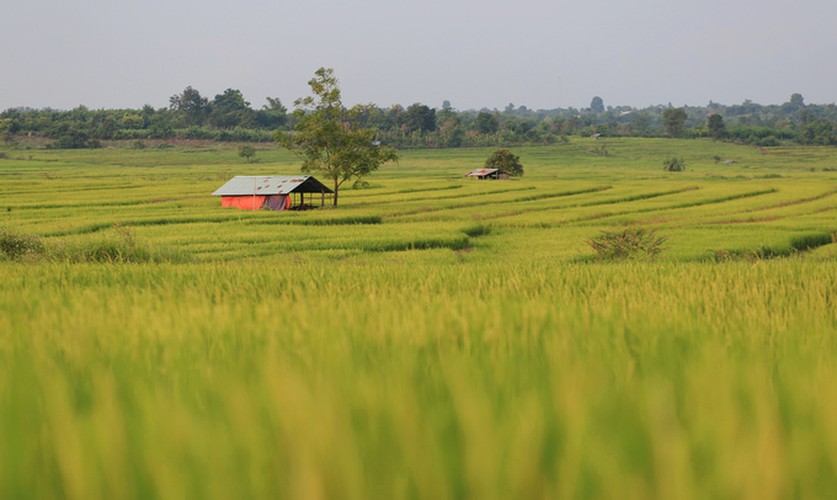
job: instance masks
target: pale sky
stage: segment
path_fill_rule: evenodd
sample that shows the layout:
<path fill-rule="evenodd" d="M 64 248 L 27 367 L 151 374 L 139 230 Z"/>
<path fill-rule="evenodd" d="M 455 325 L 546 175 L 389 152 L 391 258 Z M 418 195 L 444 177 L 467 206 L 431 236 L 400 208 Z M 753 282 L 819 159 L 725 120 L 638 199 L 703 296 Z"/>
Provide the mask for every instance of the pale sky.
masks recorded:
<path fill-rule="evenodd" d="M 374 103 L 382 107 L 419 102 L 437 108 L 447 99 L 455 109 L 503 108 L 510 103 L 535 109 L 589 106 L 592 97 L 601 95 L 606 105 L 644 106 L 671 103 L 675 105 L 738 104 L 748 99 L 761 104 L 780 104 L 799 92 L 807 103 L 827 104 L 837 101 L 837 0 L 296 0 L 3 0 L 0 37 L 0 110 L 21 106 L 69 109 L 82 104 L 92 109 L 166 107 L 170 97 L 190 85 L 210 99 L 228 88 L 239 89 L 256 110 L 270 97 L 278 97 L 290 108 L 294 99 L 308 94 L 307 82 L 318 67 L 332 67 L 339 78 L 345 104 Z"/>

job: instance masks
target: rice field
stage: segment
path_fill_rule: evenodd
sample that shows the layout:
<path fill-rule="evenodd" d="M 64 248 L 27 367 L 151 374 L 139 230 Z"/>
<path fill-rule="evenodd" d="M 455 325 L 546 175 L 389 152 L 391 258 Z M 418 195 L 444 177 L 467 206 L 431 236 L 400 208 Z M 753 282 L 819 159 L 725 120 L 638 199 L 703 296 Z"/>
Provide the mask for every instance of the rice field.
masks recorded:
<path fill-rule="evenodd" d="M 755 148 L 700 141 L 607 139 L 607 157 L 596 153 L 599 142 L 581 139 L 556 146 L 517 149 L 527 173 L 509 181 L 467 181 L 461 175 L 483 163 L 491 150 L 404 151 L 400 162 L 371 176 L 368 188 L 340 190 L 341 207 L 301 212 L 246 212 L 224 208 L 209 194 L 232 176 L 296 173 L 294 158 L 270 147 L 257 151 L 258 164 L 242 164 L 233 148 L 209 146 L 155 150 L 11 151 L 0 162 L 0 229 L 38 239 L 44 254 L 0 260 L 0 498 L 218 498 L 356 499 L 659 498 L 830 498 L 837 495 L 837 250 L 837 152 L 830 148 Z M 651 227 L 668 238 L 659 257 L 651 261 L 600 262 L 585 241 L 601 231 L 628 226 Z M 662 172 L 662 159 L 674 154 L 686 160 L 686 172 Z"/>

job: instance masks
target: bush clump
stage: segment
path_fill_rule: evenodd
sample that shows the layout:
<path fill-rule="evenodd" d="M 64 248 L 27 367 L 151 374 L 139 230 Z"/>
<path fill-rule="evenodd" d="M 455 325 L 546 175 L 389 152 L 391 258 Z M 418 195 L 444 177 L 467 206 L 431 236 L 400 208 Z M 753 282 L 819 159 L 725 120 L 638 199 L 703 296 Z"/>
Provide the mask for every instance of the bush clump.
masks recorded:
<path fill-rule="evenodd" d="M 640 227 L 628 227 L 618 231 L 602 231 L 599 237 L 585 241 L 597 254 L 600 259 L 607 260 L 627 260 L 652 258 L 661 253 L 663 244 L 668 238 L 657 234 L 656 230 Z"/>
<path fill-rule="evenodd" d="M 175 252 L 164 249 L 151 249 L 138 243 L 131 228 L 119 225 L 115 225 L 115 236 L 91 240 L 53 242 L 46 246 L 37 235 L 21 233 L 7 228 L 0 227 L 0 260 L 25 261 L 55 261 L 99 263 L 140 263 L 183 262 L 189 260 L 189 256 L 180 252 Z"/>
<path fill-rule="evenodd" d="M 477 237 L 487 235 L 491 233 L 492 229 L 490 226 L 483 224 L 479 224 L 471 226 L 462 229 L 463 233 L 470 237 Z"/>
<path fill-rule="evenodd" d="M 670 172 L 680 172 L 685 170 L 686 162 L 681 158 L 672 156 L 663 160 L 664 170 Z"/>
<path fill-rule="evenodd" d="M 34 256 L 40 256 L 44 250 L 43 244 L 37 236 L 29 234 L 24 234 L 4 227 L 0 229 L 0 254 L 9 259 L 14 260 L 20 260 L 27 257 Z"/>

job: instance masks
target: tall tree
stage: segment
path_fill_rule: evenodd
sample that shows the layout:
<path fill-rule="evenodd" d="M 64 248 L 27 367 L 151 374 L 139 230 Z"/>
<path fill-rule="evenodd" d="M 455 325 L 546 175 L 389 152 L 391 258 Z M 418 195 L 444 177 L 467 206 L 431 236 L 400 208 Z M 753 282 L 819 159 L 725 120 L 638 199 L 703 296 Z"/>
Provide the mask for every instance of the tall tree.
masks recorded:
<path fill-rule="evenodd" d="M 684 108 L 677 108 L 669 107 L 663 110 L 662 115 L 664 126 L 667 134 L 672 137 L 678 137 L 682 134 L 684 125 L 687 118 L 687 114 Z"/>
<path fill-rule="evenodd" d="M 385 163 L 398 160 L 397 152 L 374 141 L 375 130 L 358 126 L 352 115 L 342 104 L 340 90 L 332 69 L 320 68 L 308 83 L 313 95 L 298 99 L 294 102 L 296 123 L 293 133 L 276 132 L 275 139 L 284 147 L 296 154 L 302 161 L 302 171 L 306 173 L 317 173 L 332 180 L 334 193 L 333 204 L 337 207 L 339 188 L 350 179 L 358 180 L 376 170 Z"/>
<path fill-rule="evenodd" d="M 210 120 L 211 124 L 219 128 L 231 129 L 237 126 L 241 126 L 246 127 L 252 124 L 253 111 L 250 107 L 250 103 L 246 101 L 241 91 L 236 89 L 228 88 L 221 94 L 216 95 L 210 105 Z"/>
<path fill-rule="evenodd" d="M 603 100 L 600 96 L 596 96 L 592 98 L 590 106 L 591 111 L 595 113 L 603 113 L 605 110 Z"/>
<path fill-rule="evenodd" d="M 723 118 L 720 114 L 714 113 L 709 116 L 707 124 L 708 131 L 710 136 L 716 139 L 721 139 L 727 136 L 727 132 L 726 127 Z"/>
<path fill-rule="evenodd" d="M 405 112 L 405 121 L 411 131 L 421 131 L 430 132 L 436 130 L 436 111 L 423 104 L 416 103 L 409 106 Z"/>
<path fill-rule="evenodd" d="M 200 92 L 188 85 L 183 93 L 174 95 L 170 99 L 170 108 L 176 111 L 182 115 L 187 125 L 202 125 L 207 116 L 209 111 L 209 103 L 207 98 L 201 96 Z"/>
<path fill-rule="evenodd" d="M 261 109 L 255 112 L 254 118 L 256 126 L 263 129 L 275 129 L 284 126 L 287 121 L 287 109 L 283 104 L 279 98 L 266 97 L 267 104 L 263 105 Z"/>
<path fill-rule="evenodd" d="M 493 134 L 497 132 L 499 128 L 499 123 L 497 117 L 490 113 L 481 111 L 477 116 L 476 121 L 476 130 L 483 134 Z"/>

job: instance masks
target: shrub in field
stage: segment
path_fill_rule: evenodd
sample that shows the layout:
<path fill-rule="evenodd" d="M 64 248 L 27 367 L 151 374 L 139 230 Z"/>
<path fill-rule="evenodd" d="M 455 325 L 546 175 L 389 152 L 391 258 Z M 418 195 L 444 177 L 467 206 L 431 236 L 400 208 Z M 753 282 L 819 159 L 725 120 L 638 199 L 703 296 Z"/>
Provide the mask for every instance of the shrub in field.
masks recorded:
<path fill-rule="evenodd" d="M 10 259 L 16 260 L 33 255 L 40 255 L 43 251 L 44 247 L 39 238 L 34 235 L 20 233 L 6 228 L 0 228 L 0 253 Z"/>
<path fill-rule="evenodd" d="M 667 158 L 663 161 L 664 171 L 675 172 L 685 171 L 685 163 L 683 159 L 672 156 L 672 157 Z"/>
<path fill-rule="evenodd" d="M 807 251 L 822 246 L 831 244 L 833 241 L 833 236 L 828 233 L 811 233 L 792 238 L 790 244 L 793 249 L 797 251 Z"/>
<path fill-rule="evenodd" d="M 483 224 L 479 224 L 467 227 L 461 231 L 470 237 L 476 237 L 490 234 L 492 230 L 490 226 Z"/>
<path fill-rule="evenodd" d="M 791 238 L 787 245 L 769 246 L 761 246 L 754 249 L 750 248 L 744 249 L 720 250 L 715 251 L 714 258 L 717 261 L 742 260 L 762 260 L 788 257 L 800 253 L 809 251 L 822 246 L 828 245 L 834 242 L 834 236 L 829 233 L 820 232 L 805 234 Z"/>
<path fill-rule="evenodd" d="M 138 242 L 132 228 L 121 225 L 114 226 L 115 236 L 84 241 L 54 249 L 51 253 L 54 259 L 75 262 L 122 263 L 181 262 L 188 260 L 188 256 L 183 254 L 159 248 L 151 248 Z"/>
<path fill-rule="evenodd" d="M 614 260 L 652 258 L 662 252 L 662 245 L 668 238 L 657 234 L 656 230 L 640 227 L 630 227 L 617 231 L 603 231 L 599 237 L 584 241 L 595 250 L 599 258 L 607 260 Z"/>
<path fill-rule="evenodd" d="M 247 144 L 239 146 L 238 151 L 239 156 L 247 162 L 249 163 L 254 161 L 256 153 L 255 149 L 252 145 Z"/>

